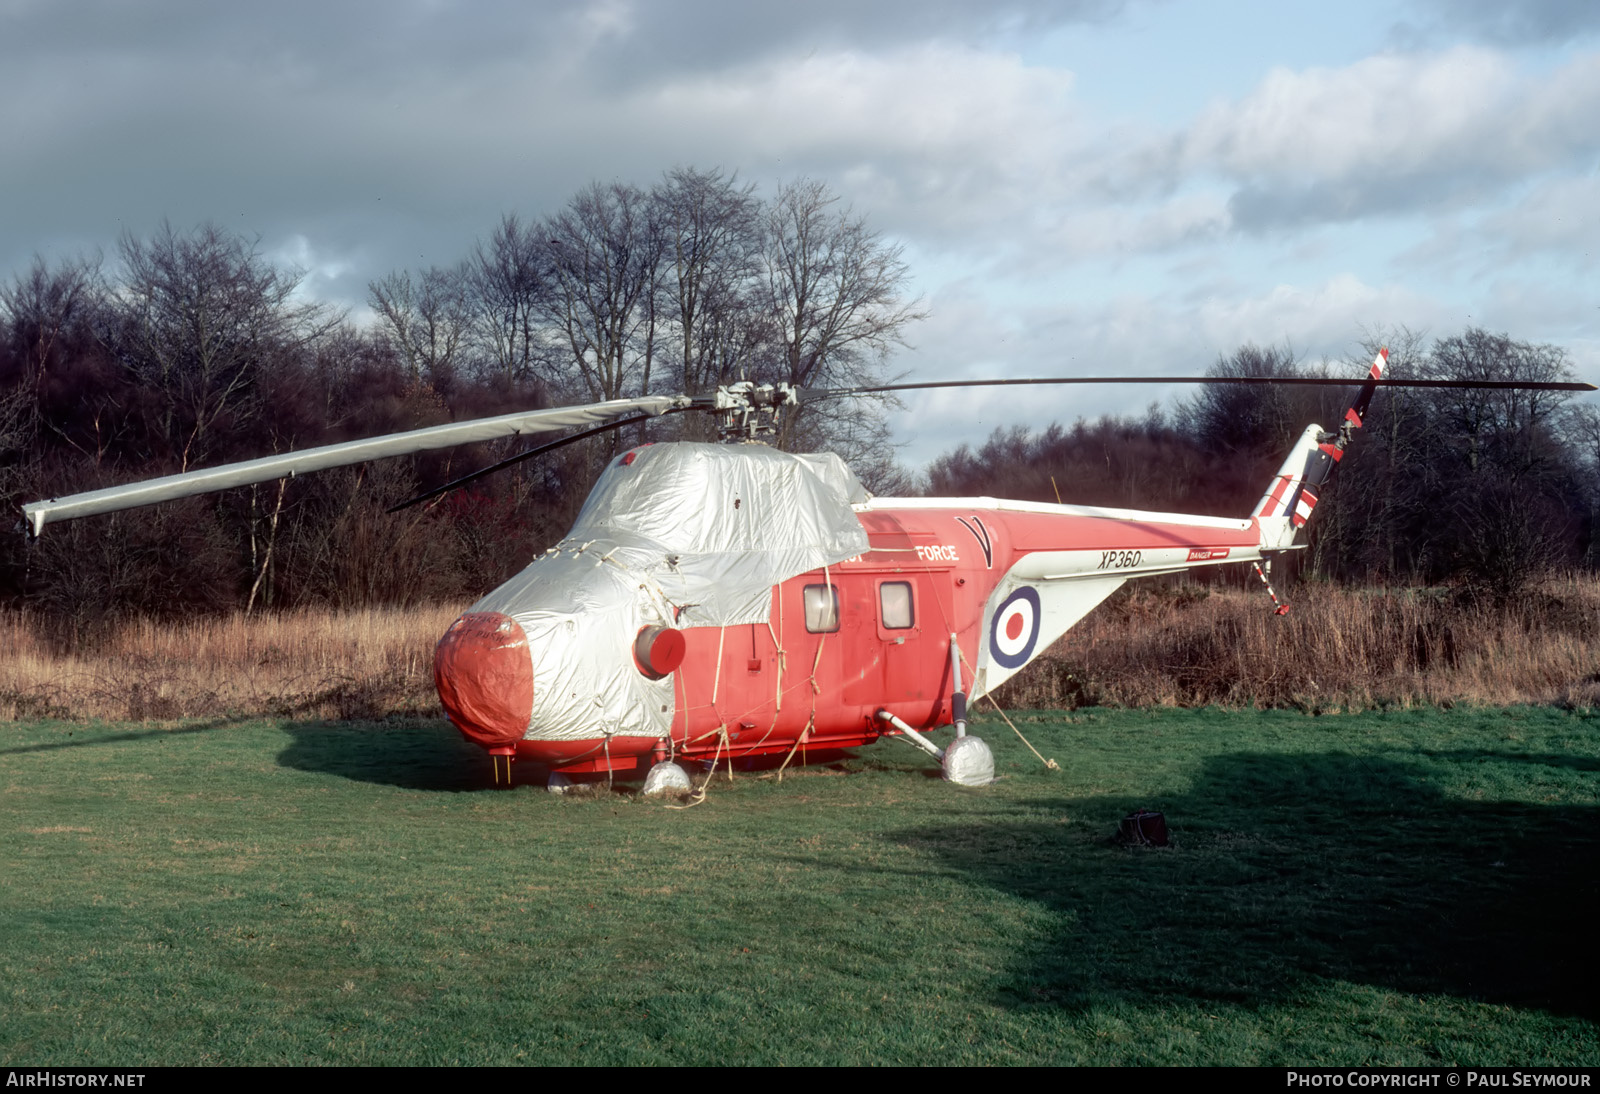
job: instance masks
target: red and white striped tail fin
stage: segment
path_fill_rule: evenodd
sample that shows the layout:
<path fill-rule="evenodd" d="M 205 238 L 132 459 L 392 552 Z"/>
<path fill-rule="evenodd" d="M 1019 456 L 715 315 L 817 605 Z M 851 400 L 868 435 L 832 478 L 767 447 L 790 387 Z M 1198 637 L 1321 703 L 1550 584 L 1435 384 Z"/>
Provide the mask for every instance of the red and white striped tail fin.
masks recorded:
<path fill-rule="evenodd" d="M 1342 453 L 1334 444 L 1321 440 L 1325 435 L 1319 425 L 1311 425 L 1302 433 L 1252 514 L 1256 518 L 1288 518 L 1296 529 L 1305 524 L 1317 502 L 1317 490 L 1327 479 Z"/>
<path fill-rule="evenodd" d="M 1308 426 L 1297 441 L 1252 514 L 1256 519 L 1287 518 L 1287 541 L 1309 520 L 1322 490 L 1331 479 L 1355 430 L 1361 427 L 1373 394 L 1387 364 L 1388 350 L 1384 348 L 1379 351 L 1355 400 L 1347 411 L 1338 433 L 1327 434 L 1317 425 Z"/>

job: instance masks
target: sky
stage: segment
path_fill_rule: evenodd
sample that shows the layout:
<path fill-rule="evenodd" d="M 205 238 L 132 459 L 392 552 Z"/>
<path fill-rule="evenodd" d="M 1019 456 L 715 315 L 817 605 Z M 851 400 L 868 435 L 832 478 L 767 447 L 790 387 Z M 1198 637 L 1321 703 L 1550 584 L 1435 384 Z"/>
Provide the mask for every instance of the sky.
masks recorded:
<path fill-rule="evenodd" d="M 909 329 L 889 368 L 907 380 L 1093 374 L 1196 374 L 1245 343 L 1288 345 L 1306 361 L 1357 359 L 1362 341 L 1401 328 L 1440 338 L 1473 325 L 1564 348 L 1579 378 L 1600 383 L 1600 5 L 1590 0 L 1349 0 L 1345 3 L 1122 0 L 816 0 L 806 5 L 709 0 L 322 3 L 259 4 L 0 1 L 0 277 L 22 270 L 34 256 L 115 255 L 118 236 L 213 221 L 256 238 L 264 255 L 305 271 L 304 292 L 363 313 L 369 281 L 396 269 L 456 263 L 509 212 L 541 217 L 592 181 L 652 184 L 673 167 L 721 168 L 771 194 L 780 181 L 821 179 L 904 253 L 928 317 Z M 908 397 L 891 422 L 904 462 L 917 467 L 958 443 L 979 444 L 994 428 L 1129 413 L 1183 393 L 1144 387 L 947 393 Z"/>

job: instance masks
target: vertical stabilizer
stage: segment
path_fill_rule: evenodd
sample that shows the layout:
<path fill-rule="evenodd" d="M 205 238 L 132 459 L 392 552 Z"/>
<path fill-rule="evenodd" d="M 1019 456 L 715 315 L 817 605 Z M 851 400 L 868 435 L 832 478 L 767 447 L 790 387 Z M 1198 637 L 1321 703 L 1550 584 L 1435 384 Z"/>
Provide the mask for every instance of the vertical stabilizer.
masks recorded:
<path fill-rule="evenodd" d="M 1353 404 L 1346 412 L 1337 433 L 1326 433 L 1319 425 L 1311 425 L 1302 433 L 1252 514 L 1261 522 L 1264 548 L 1283 548 L 1292 544 L 1295 534 L 1308 521 L 1322 491 L 1331 479 L 1356 428 L 1360 428 L 1387 361 L 1387 348 L 1379 351 Z"/>

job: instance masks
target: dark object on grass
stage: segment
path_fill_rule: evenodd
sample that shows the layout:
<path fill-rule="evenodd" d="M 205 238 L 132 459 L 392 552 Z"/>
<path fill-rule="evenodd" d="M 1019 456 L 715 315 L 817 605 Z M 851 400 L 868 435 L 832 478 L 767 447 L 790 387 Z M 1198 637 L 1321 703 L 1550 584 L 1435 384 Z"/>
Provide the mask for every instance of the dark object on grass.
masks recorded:
<path fill-rule="evenodd" d="M 1135 845 L 1163 847 L 1170 846 L 1164 813 L 1140 809 L 1123 818 L 1120 825 L 1118 837 L 1119 842 Z"/>

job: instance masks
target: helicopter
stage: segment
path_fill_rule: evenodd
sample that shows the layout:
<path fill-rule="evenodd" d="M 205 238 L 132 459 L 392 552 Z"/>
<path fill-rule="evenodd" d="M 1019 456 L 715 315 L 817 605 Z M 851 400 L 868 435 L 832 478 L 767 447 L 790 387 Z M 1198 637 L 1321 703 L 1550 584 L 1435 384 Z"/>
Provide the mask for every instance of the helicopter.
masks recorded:
<path fill-rule="evenodd" d="M 903 737 L 932 756 L 952 783 L 981 786 L 994 778 L 993 756 L 982 740 L 967 732 L 967 708 L 1021 670 L 1128 580 L 1223 565 L 1252 564 L 1282 615 L 1269 575 L 1272 559 L 1292 549 L 1360 425 L 1388 361 L 1380 350 L 1336 430 L 1307 425 L 1249 516 L 1232 518 L 995 499 L 873 497 L 837 455 L 787 453 L 758 442 L 787 409 L 814 399 L 921 388 L 1049 383 L 1352 383 L 1329 378 L 1141 377 L 926 382 L 842 390 L 740 382 L 708 396 L 653 396 L 497 416 L 298 451 L 27 504 L 22 508 L 28 535 L 39 536 L 48 524 L 380 458 L 498 438 L 582 429 L 403 503 L 410 505 L 518 460 L 598 432 L 657 416 L 699 410 L 719 415 L 725 444 L 672 442 L 636 445 L 608 460 L 568 535 L 461 614 L 436 644 L 433 673 L 441 704 L 456 730 L 491 756 L 494 786 L 511 787 L 515 762 L 540 764 L 555 787 L 577 776 L 635 777 L 647 769 L 646 788 L 688 789 L 684 766 L 828 756 L 888 737 Z M 1589 385 L 1400 379 L 1398 386 L 1594 389 Z M 941 748 L 927 734 L 948 727 L 955 737 Z"/>

